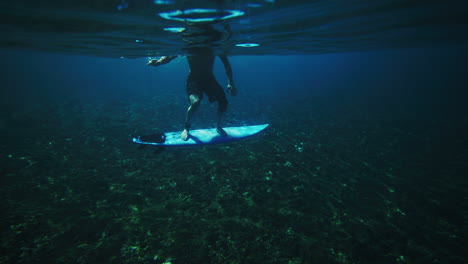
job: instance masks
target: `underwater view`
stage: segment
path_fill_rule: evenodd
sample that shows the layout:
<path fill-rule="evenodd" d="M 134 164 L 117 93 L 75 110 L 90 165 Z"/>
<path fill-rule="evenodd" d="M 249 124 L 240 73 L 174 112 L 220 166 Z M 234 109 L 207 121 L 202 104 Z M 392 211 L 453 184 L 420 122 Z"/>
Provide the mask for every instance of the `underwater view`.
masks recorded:
<path fill-rule="evenodd" d="M 467 244 L 468 194 L 468 12 L 463 1 L 351 0 L 347 1 L 215 0 L 206 1 L 152 0 L 39 1 L 23 0 L 1 2 L 0 75 L 0 263 L 49 263 L 182 264 L 193 263 L 260 264 L 428 264 L 468 264 Z M 241 130 L 255 125 L 266 125 L 257 131 Z"/>

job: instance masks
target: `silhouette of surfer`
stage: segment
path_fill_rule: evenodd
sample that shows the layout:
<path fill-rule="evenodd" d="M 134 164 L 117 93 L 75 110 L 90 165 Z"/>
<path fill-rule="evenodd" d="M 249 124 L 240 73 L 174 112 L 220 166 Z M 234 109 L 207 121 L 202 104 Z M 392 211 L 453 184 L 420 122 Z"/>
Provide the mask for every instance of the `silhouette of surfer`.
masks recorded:
<path fill-rule="evenodd" d="M 184 129 L 180 136 L 185 141 L 189 139 L 189 134 L 192 118 L 199 106 L 204 95 L 208 96 L 210 102 L 216 101 L 218 105 L 216 127 L 218 133 L 222 136 L 226 136 L 227 134 L 221 125 L 221 121 L 223 114 L 227 111 L 228 102 L 223 89 L 216 80 L 213 73 L 213 67 L 216 56 L 220 58 L 224 66 L 228 80 L 227 89 L 233 97 L 237 94 L 237 90 L 234 84 L 231 64 L 228 59 L 226 54 L 216 55 L 213 48 L 222 40 L 223 32 L 217 30 L 210 24 L 187 24 L 188 26 L 181 32 L 183 38 L 188 44 L 185 49 L 187 53 L 186 57 L 188 62 L 190 71 L 187 79 L 186 88 L 190 105 L 187 110 Z M 146 65 L 157 66 L 169 63 L 179 56 L 164 56 L 157 60 L 152 60 Z M 223 25 L 229 38 L 231 34 L 228 23 Z"/>

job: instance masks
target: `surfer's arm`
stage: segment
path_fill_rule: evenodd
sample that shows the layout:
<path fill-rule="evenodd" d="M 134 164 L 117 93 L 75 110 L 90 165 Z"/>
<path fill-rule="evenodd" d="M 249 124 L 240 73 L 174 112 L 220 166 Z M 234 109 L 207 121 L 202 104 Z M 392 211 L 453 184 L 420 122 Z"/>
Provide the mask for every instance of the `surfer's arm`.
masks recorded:
<path fill-rule="evenodd" d="M 233 79 L 232 68 L 230 63 L 226 55 L 225 56 L 224 54 L 219 56 L 224 66 L 227 77 L 230 84 L 233 84 Z"/>
<path fill-rule="evenodd" d="M 224 66 L 226 74 L 228 79 L 228 83 L 227 88 L 231 93 L 231 95 L 235 96 L 237 94 L 237 90 L 234 84 L 233 77 L 232 68 L 230 63 L 226 55 L 224 54 L 219 56 Z"/>
<path fill-rule="evenodd" d="M 147 65 L 156 66 L 157 66 L 169 63 L 170 62 L 179 56 L 164 56 L 157 60 L 153 59 L 154 60 L 149 61 Z"/>

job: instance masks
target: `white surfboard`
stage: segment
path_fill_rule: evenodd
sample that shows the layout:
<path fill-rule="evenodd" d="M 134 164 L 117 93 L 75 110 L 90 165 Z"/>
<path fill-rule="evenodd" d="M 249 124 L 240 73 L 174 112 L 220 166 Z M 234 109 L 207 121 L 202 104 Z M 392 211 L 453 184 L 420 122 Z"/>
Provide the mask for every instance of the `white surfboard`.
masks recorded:
<path fill-rule="evenodd" d="M 263 124 L 261 125 L 235 127 L 227 127 L 223 128 L 227 134 L 226 136 L 221 136 L 216 130 L 216 128 L 191 130 L 189 132 L 189 139 L 186 141 L 182 140 L 181 135 L 182 131 L 148 135 L 146 136 L 138 136 L 133 138 L 133 142 L 140 144 L 164 146 L 198 145 L 210 144 L 227 142 L 242 139 L 257 134 L 266 128 L 270 124 Z"/>

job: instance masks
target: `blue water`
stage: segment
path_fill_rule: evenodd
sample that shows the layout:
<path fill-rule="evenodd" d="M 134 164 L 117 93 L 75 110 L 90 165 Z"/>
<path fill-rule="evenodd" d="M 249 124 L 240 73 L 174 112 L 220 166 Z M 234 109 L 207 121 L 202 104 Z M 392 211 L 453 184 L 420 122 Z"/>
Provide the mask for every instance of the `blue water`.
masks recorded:
<path fill-rule="evenodd" d="M 15 48 L 35 49 L 96 56 L 133 58 L 163 55 L 184 54 L 183 47 L 186 43 L 181 37 L 180 29 L 190 27 L 191 21 L 216 19 L 212 22 L 217 24 L 228 23 L 231 29 L 231 35 L 224 34 L 221 40 L 217 42 L 219 51 L 237 55 L 267 55 L 316 54 L 396 48 L 421 47 L 429 47 L 434 45 L 467 43 L 468 12 L 463 1 L 412 1 L 392 0 L 370 1 L 357 0 L 347 1 L 265 1 L 261 0 L 249 1 L 170 1 L 166 2 L 128 0 L 80 1 L 49 1 L 45 3 L 29 0 L 5 1 L 0 10 L 0 17 L 3 33 L 0 46 Z M 258 46 L 247 48 L 236 45 L 255 42 Z M 161 16 L 169 13 L 182 13 L 178 16 Z M 184 17 L 187 21 L 178 21 Z"/>
<path fill-rule="evenodd" d="M 162 19 L 157 14 L 181 8 L 217 8 L 216 1 L 196 1 L 184 4 L 178 1 L 51 1 L 47 4 L 29 1 L 3 2 L 2 21 L 0 92 L 0 216 L 1 230 L 0 263 L 419 263 L 465 263 L 468 259 L 465 252 L 466 239 L 468 150 L 467 76 L 466 15 L 461 2 L 347 1 L 299 1 L 294 3 L 277 1 L 228 1 L 223 8 L 244 11 L 246 15 L 228 20 L 234 37 L 213 47 L 219 52 L 227 48 L 239 94 L 235 97 L 228 96 L 229 106 L 223 124 L 227 126 L 271 124 L 260 136 L 237 142 L 199 147 L 140 148 L 130 140 L 134 136 L 157 132 L 181 130 L 188 105 L 185 89 L 188 67 L 184 56 L 158 68 L 146 66 L 149 58 L 170 54 L 185 55 L 185 43 L 178 35 L 162 29 L 181 25 L 176 21 Z M 214 127 L 217 104 L 209 104 L 205 98 L 192 123 L 193 129 Z M 214 70 L 218 82 L 224 87 L 227 82 L 221 62 L 217 58 Z M 259 43 L 255 48 L 235 47 L 240 43 Z"/>

